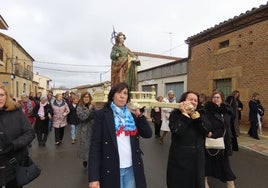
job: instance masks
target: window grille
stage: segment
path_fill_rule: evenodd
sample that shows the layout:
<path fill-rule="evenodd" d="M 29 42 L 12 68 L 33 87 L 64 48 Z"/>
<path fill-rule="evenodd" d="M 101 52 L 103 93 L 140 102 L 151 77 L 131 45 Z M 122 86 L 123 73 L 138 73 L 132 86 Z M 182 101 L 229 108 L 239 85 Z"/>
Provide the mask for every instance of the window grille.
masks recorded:
<path fill-rule="evenodd" d="M 220 90 L 224 93 L 225 97 L 226 97 L 231 94 L 231 78 L 225 78 L 223 79 L 218 79 L 214 80 L 214 88 L 212 89 L 216 90 L 216 89 Z"/>

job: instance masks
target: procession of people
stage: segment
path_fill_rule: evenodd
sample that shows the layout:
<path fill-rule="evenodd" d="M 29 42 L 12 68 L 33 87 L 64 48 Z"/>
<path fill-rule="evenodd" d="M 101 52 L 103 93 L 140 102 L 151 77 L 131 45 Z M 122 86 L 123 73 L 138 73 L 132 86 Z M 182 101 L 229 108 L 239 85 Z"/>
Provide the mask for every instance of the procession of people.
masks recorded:
<path fill-rule="evenodd" d="M 56 148 L 64 144 L 66 135 L 70 135 L 72 145 L 77 145 L 77 156 L 82 162 L 82 166 L 88 170 L 88 188 L 104 188 L 113 186 L 115 188 L 146 188 L 147 186 L 142 156 L 147 154 L 141 149 L 139 137 L 151 139 L 153 132 L 160 145 L 165 144 L 166 135 L 171 132 L 171 143 L 168 158 L 166 182 L 168 188 L 210 188 L 206 177 L 212 177 L 226 183 L 227 188 L 234 188 L 236 176 L 229 159 L 234 151 L 238 151 L 238 143 L 237 138 L 240 134 L 240 122 L 243 105 L 239 99 L 240 93 L 236 90 L 226 98 L 221 90 L 215 89 L 208 95 L 194 91 L 187 91 L 181 94 L 176 102 L 175 90 L 168 90 L 166 96 L 157 96 L 158 106 L 152 108 L 149 115 L 144 112 L 144 106 L 131 99 L 130 91 L 137 91 L 137 68 L 140 64 L 139 58 L 124 45 L 126 36 L 120 31 L 115 38 L 115 42 L 110 55 L 112 61 L 111 66 L 111 88 L 108 95 L 108 100 L 101 109 L 94 106 L 94 99 L 90 92 L 77 93 L 67 91 L 63 93 L 54 93 L 50 90 L 46 95 L 30 93 L 21 93 L 21 100 L 14 102 L 2 85 L 0 91 L 0 128 L 1 134 L 0 147 L 1 166 L 5 168 L 10 160 L 10 155 L 21 155 L 22 150 L 27 154 L 36 133 L 38 147 L 46 147 L 46 143 L 51 131 L 53 131 Z M 261 122 L 264 115 L 264 107 L 260 104 L 260 93 L 254 92 L 249 102 L 249 111 L 250 128 L 247 134 L 256 139 L 260 139 L 258 133 L 262 126 Z M 15 167 L 10 167 L 0 171 L 1 177 L 0 186 L 19 188 L 16 184 L 15 173 Z M 216 139 L 222 138 L 224 147 L 211 149 L 205 144 L 207 138 Z M 161 107 L 166 103 L 172 103 L 177 106 L 173 108 Z M 66 134 L 66 126 L 71 126 L 71 132 Z M 150 117 L 154 125 L 153 129 L 149 123 Z M 20 120 L 15 122 L 14 118 Z"/>

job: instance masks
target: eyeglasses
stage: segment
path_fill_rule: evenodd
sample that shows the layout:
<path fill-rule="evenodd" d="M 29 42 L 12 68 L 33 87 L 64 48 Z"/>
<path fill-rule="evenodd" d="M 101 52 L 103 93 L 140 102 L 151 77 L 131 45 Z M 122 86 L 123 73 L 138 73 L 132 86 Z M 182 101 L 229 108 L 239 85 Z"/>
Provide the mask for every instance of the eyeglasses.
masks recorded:
<path fill-rule="evenodd" d="M 220 99 L 222 97 L 218 96 L 215 96 L 211 98 L 215 99 Z"/>

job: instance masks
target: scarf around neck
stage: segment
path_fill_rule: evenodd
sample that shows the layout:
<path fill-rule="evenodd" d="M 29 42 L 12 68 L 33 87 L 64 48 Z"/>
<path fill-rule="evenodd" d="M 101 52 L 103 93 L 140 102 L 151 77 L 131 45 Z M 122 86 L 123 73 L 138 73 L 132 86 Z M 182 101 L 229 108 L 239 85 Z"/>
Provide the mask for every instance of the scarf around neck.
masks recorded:
<path fill-rule="evenodd" d="M 41 117 L 44 117 L 45 115 L 44 105 L 45 107 L 47 104 L 47 102 L 43 104 L 40 102 L 39 105 L 40 103 L 40 107 L 38 111 L 38 115 Z"/>
<path fill-rule="evenodd" d="M 27 99 L 27 101 L 25 102 L 22 101 L 21 104 L 22 102 L 23 108 L 22 109 L 25 114 L 28 115 L 32 114 L 34 106 L 33 108 L 33 106 L 31 100 Z"/>
<path fill-rule="evenodd" d="M 112 101 L 111 106 L 113 112 L 115 125 L 116 133 L 117 137 L 118 136 L 122 133 L 125 132 L 125 136 L 134 136 L 137 134 L 137 130 L 134 119 L 132 115 L 128 109 L 126 104 L 124 107 L 121 108 L 117 107 Z"/>
<path fill-rule="evenodd" d="M 172 98 L 172 99 L 168 98 L 169 103 L 174 103 L 172 102 L 176 99 Z"/>

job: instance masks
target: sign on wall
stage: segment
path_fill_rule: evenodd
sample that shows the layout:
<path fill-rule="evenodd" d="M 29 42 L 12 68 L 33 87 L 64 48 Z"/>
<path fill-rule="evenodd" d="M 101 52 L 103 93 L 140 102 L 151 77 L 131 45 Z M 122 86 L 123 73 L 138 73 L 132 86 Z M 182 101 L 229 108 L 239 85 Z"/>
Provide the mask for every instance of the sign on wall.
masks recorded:
<path fill-rule="evenodd" d="M 2 85 L 6 85 L 4 86 L 8 85 L 8 81 L 4 81 L 3 80 Z"/>

